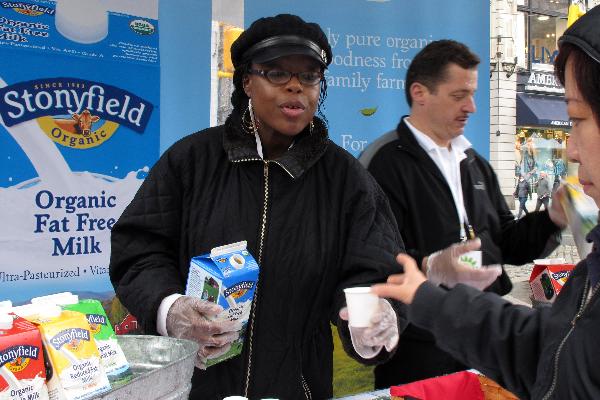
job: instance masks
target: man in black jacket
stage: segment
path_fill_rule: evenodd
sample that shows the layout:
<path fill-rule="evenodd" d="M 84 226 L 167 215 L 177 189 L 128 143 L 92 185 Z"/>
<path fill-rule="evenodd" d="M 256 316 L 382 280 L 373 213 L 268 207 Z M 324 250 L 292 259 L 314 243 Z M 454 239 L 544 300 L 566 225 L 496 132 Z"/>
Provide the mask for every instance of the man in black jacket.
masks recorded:
<path fill-rule="evenodd" d="M 407 72 L 406 81 L 406 97 L 412 113 L 402 118 L 396 130 L 388 133 L 373 143 L 360 158 L 361 162 L 372 174 L 388 196 L 408 252 L 426 273 L 436 252 L 450 245 L 475 236 L 481 239 L 482 265 L 509 263 L 519 265 L 549 254 L 560 241 L 560 228 L 566 224 L 557 201 L 549 211 L 532 213 L 516 222 L 502 195 L 496 175 L 487 160 L 472 149 L 469 142 L 463 135 L 469 115 L 475 111 L 474 94 L 477 88 L 477 67 L 480 59 L 463 44 L 449 40 L 431 42 L 414 59 Z M 468 368 L 437 347 L 432 335 L 410 324 L 402 335 L 396 354 L 391 360 L 375 368 L 375 386 L 379 388 L 445 374 Z M 497 280 L 486 289 L 501 294 L 507 294 L 513 287 L 504 270 Z"/>

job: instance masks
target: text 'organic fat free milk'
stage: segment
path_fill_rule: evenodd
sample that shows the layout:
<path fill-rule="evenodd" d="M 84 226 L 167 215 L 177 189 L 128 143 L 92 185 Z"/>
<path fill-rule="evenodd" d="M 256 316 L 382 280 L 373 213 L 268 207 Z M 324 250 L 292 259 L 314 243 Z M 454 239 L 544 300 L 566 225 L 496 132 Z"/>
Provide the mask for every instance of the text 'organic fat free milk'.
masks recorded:
<path fill-rule="evenodd" d="M 45 293 L 77 289 L 88 297 L 109 301 L 115 296 L 108 275 L 111 229 L 131 200 L 159 155 L 160 136 L 159 121 L 160 79 L 158 37 L 157 0 L 0 0 L 0 208 L 3 212 L 0 232 L 0 295 L 18 304 Z"/>
<path fill-rule="evenodd" d="M 186 295 L 192 296 L 221 305 L 224 309 L 222 313 L 215 318 L 221 320 L 241 321 L 242 329 L 239 339 L 233 342 L 230 349 L 226 354 L 207 360 L 207 367 L 240 354 L 244 340 L 244 335 L 249 318 L 254 294 L 258 278 L 259 267 L 256 261 L 246 249 L 247 243 L 243 241 L 211 249 L 210 253 L 192 258 L 187 282 Z"/>

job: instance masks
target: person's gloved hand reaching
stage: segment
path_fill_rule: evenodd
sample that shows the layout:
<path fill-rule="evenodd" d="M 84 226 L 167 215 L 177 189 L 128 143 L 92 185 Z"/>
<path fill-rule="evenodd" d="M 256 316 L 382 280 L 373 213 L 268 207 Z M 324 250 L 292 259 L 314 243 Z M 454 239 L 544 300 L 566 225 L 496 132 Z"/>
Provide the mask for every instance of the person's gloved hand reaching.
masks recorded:
<path fill-rule="evenodd" d="M 396 313 L 389 302 L 384 299 L 379 299 L 379 306 L 378 310 L 371 318 L 371 327 L 363 328 L 349 326 L 352 344 L 357 354 L 366 360 L 375 357 L 384 346 L 388 352 L 392 351 L 396 346 L 399 340 L 399 336 Z M 348 320 L 348 311 L 346 306 L 340 310 L 339 315 L 343 320 Z"/>
<path fill-rule="evenodd" d="M 168 335 L 172 337 L 188 339 L 196 342 L 200 345 L 195 362 L 196 367 L 206 369 L 206 362 L 208 358 L 214 358 L 224 354 L 230 349 L 232 342 L 238 339 L 242 325 L 240 321 L 213 321 L 209 320 L 224 310 L 221 306 L 195 297 L 183 296 L 174 301 L 167 314 L 166 325 Z"/>
<path fill-rule="evenodd" d="M 459 261 L 460 256 L 470 251 L 478 250 L 482 244 L 478 238 L 476 239 L 454 244 L 445 249 L 435 252 L 424 259 L 423 264 L 425 264 L 424 272 L 428 280 L 437 285 L 443 284 L 450 288 L 454 287 L 457 283 L 462 283 L 476 288 L 482 290 L 495 281 L 502 272 L 501 266 L 497 265 L 492 265 L 481 268 L 475 269 Z"/>

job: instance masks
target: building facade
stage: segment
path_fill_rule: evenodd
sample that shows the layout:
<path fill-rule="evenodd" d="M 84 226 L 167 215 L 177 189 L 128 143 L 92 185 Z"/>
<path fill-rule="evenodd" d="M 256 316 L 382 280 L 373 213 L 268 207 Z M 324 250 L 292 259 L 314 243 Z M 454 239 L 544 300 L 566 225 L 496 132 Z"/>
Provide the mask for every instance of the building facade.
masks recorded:
<path fill-rule="evenodd" d="M 546 172 L 551 182 L 557 182 L 568 174 L 576 171 L 576 165 L 568 163 L 566 150 L 571 124 L 567 115 L 563 89 L 553 74 L 553 63 L 558 51 L 557 41 L 567 27 L 569 0 L 491 0 L 490 53 L 490 160 L 498 176 L 503 193 L 510 205 L 514 204 L 513 193 L 519 174 L 524 175 L 534 189 L 541 172 Z M 589 0 L 583 3 L 588 9 L 598 4 L 599 0 Z"/>

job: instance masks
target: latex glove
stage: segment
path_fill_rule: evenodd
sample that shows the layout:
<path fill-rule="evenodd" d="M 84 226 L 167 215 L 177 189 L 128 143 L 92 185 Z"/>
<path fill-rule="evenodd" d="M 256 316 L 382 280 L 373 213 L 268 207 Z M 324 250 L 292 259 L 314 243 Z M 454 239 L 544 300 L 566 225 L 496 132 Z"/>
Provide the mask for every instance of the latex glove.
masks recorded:
<path fill-rule="evenodd" d="M 392 351 L 397 345 L 399 338 L 396 313 L 390 303 L 384 299 L 379 299 L 379 309 L 371 318 L 372 327 L 362 328 L 349 326 L 350 335 L 353 346 L 357 354 L 366 360 L 375 357 L 384 346 L 388 352 Z M 348 320 L 348 315 L 347 306 L 340 310 L 339 315 L 343 320 Z"/>
<path fill-rule="evenodd" d="M 200 345 L 195 362 L 197 368 L 205 369 L 207 359 L 217 357 L 226 353 L 231 346 L 232 342 L 239 338 L 242 326 L 240 321 L 219 320 L 215 322 L 211 320 L 224 310 L 221 306 L 195 297 L 187 296 L 182 296 L 173 303 L 167 314 L 166 326 L 168 335 L 172 337 L 188 339 L 196 342 Z"/>
<path fill-rule="evenodd" d="M 428 256 L 425 262 L 426 266 L 425 274 L 430 281 L 437 285 L 443 284 L 450 288 L 454 287 L 457 283 L 462 283 L 476 288 L 482 290 L 495 281 L 502 272 L 501 266 L 497 265 L 486 266 L 478 269 L 475 269 L 459 261 L 459 257 L 467 252 L 480 249 L 481 243 L 479 238 L 452 245 L 445 249 L 434 253 Z"/>

